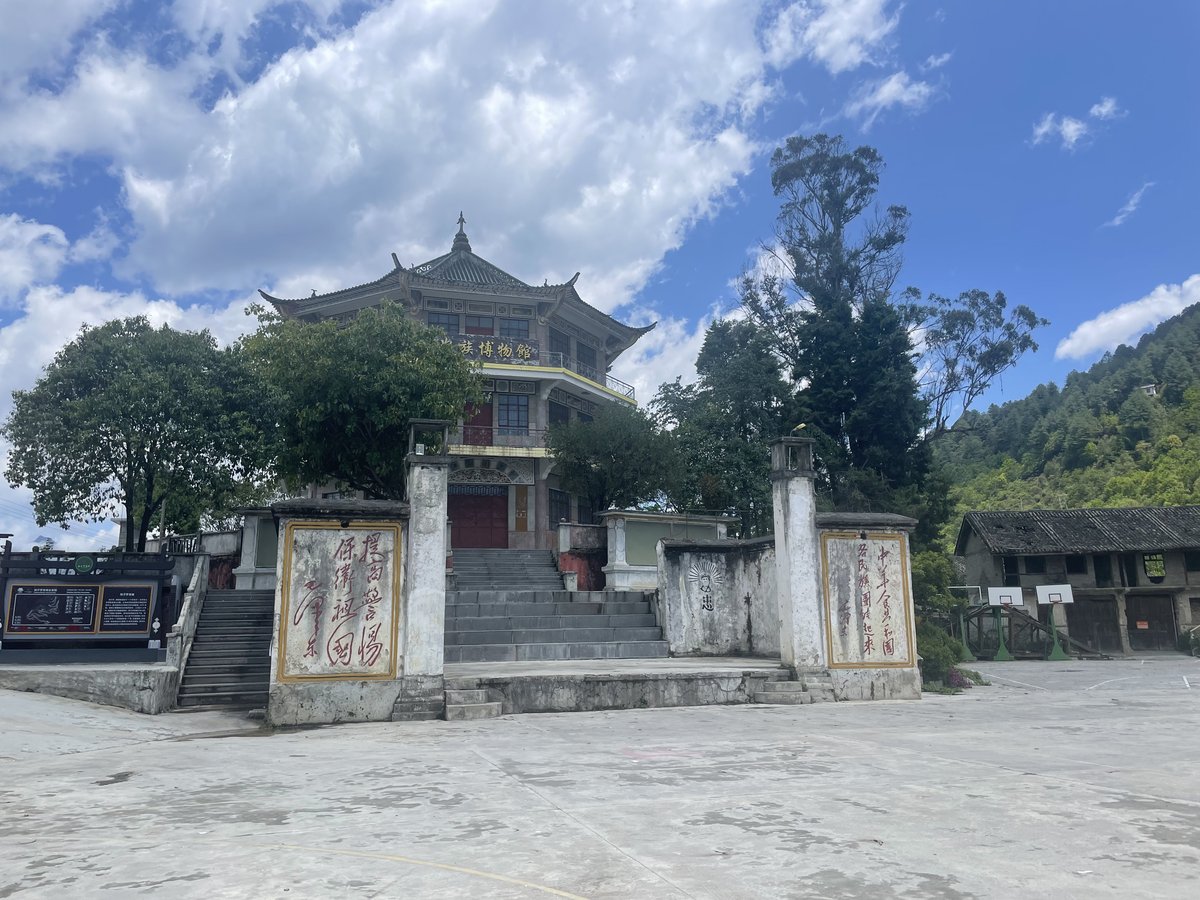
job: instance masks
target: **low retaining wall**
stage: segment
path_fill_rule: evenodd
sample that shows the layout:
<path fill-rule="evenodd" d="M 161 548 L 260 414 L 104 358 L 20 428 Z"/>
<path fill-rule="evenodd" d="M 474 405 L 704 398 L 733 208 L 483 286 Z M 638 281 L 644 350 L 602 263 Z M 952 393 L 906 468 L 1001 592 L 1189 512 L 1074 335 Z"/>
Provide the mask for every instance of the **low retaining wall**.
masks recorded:
<path fill-rule="evenodd" d="M 766 682 L 786 680 L 790 675 L 786 670 L 761 669 L 756 671 L 671 672 L 638 674 L 538 675 L 496 677 L 454 677 L 446 679 L 446 688 L 465 690 L 487 689 L 492 699 L 501 701 L 503 714 L 555 712 L 598 711 L 604 710 L 742 704 L 753 702 L 753 694 Z"/>
<path fill-rule="evenodd" d="M 149 665 L 133 663 L 82 664 L 0 666 L 0 688 L 48 694 L 133 710 L 140 713 L 157 714 L 167 711 L 174 705 L 179 676 L 177 669 L 165 663 Z"/>

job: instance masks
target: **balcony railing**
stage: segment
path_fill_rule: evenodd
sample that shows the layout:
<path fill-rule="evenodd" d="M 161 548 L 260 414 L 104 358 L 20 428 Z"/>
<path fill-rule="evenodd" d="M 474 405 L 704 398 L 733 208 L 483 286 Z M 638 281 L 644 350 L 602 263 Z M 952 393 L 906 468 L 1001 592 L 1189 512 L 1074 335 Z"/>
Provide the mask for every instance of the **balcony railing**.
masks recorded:
<path fill-rule="evenodd" d="M 502 426 L 465 425 L 450 429 L 449 441 L 451 445 L 507 447 L 518 448 L 541 448 L 546 446 L 546 430 L 526 427 Z"/>
<path fill-rule="evenodd" d="M 566 369 L 631 400 L 635 399 L 635 391 L 632 386 L 598 369 L 566 354 L 542 350 L 537 341 L 468 334 L 451 334 L 446 337 L 466 356 L 484 363 L 498 363 L 506 365 L 528 365 Z"/>
<path fill-rule="evenodd" d="M 576 373 L 596 383 L 604 386 L 630 399 L 634 399 L 635 390 L 632 386 L 576 359 L 561 353 L 543 352 L 540 355 L 543 360 L 540 364 L 545 366 L 563 368 Z"/>

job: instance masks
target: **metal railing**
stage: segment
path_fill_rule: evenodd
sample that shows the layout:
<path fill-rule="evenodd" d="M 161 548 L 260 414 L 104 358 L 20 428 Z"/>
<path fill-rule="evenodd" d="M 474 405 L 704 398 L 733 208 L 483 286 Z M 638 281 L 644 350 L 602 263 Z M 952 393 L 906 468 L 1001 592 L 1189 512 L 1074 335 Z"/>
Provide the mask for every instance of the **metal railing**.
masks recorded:
<path fill-rule="evenodd" d="M 634 399 L 635 389 L 630 385 L 592 366 L 585 364 L 574 358 L 561 353 L 547 352 L 541 352 L 542 365 L 567 369 L 595 383 L 602 385 L 630 399 Z"/>
<path fill-rule="evenodd" d="M 546 429 L 508 426 L 463 425 L 450 429 L 449 443 L 453 446 L 482 446 L 532 448 L 546 447 Z"/>

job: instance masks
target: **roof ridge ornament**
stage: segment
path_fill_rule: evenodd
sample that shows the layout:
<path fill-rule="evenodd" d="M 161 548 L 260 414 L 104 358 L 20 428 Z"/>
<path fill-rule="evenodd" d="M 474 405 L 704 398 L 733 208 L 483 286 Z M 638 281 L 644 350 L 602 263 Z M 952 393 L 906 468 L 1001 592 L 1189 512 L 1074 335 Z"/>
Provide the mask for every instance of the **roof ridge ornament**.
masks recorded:
<path fill-rule="evenodd" d="M 464 231 L 465 219 L 461 209 L 457 222 L 459 227 L 453 241 L 451 252 L 460 251 L 471 252 L 471 247 L 467 236 Z"/>

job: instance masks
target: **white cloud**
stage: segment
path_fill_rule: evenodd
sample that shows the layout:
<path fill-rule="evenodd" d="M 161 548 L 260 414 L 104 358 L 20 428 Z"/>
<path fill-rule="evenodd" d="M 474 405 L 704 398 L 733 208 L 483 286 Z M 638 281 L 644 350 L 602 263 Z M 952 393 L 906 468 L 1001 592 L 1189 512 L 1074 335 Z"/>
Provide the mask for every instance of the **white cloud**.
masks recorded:
<path fill-rule="evenodd" d="M 68 241 L 63 231 L 58 227 L 22 218 L 14 214 L 0 215 L 0 309 L 15 302 L 29 285 L 53 280 L 59 273 L 68 253 Z"/>
<path fill-rule="evenodd" d="M 782 9 L 765 34 L 769 62 L 776 67 L 783 67 L 805 56 L 822 64 L 833 74 L 851 70 L 864 64 L 876 62 L 899 22 L 899 13 L 887 15 L 890 0 L 801 0 Z"/>
<path fill-rule="evenodd" d="M 1032 142 L 1036 145 L 1053 138 L 1059 138 L 1063 149 L 1073 150 L 1078 142 L 1089 133 L 1088 124 L 1071 116 L 1058 116 L 1053 113 L 1046 113 L 1034 126 L 1032 137 Z"/>
<path fill-rule="evenodd" d="M 1035 146 L 1053 138 L 1060 139 L 1062 149 L 1073 150 L 1080 141 L 1091 133 L 1091 126 L 1085 121 L 1077 117 L 1049 112 L 1034 124 L 1031 141 Z M 1111 97 L 1104 97 L 1091 107 L 1088 114 L 1090 118 L 1102 121 L 1125 116 L 1125 111 L 1119 108 L 1116 99 Z"/>
<path fill-rule="evenodd" d="M 889 108 L 896 107 L 915 112 L 922 110 L 936 93 L 933 85 L 923 81 L 914 81 L 902 70 L 885 78 L 864 84 L 854 99 L 847 104 L 844 111 L 847 116 L 861 119 L 863 131 L 869 130 L 879 116 Z"/>
<path fill-rule="evenodd" d="M 1124 343 L 1131 343 L 1134 338 L 1161 322 L 1179 313 L 1187 307 L 1200 302 L 1200 274 L 1194 274 L 1180 284 L 1161 284 L 1144 297 L 1121 305 L 1079 325 L 1056 346 L 1055 357 L 1059 359 L 1087 357 L 1104 350 L 1111 350 Z"/>
<path fill-rule="evenodd" d="M 645 409 L 663 383 L 673 382 L 678 376 L 685 385 L 695 382 L 697 377 L 695 362 L 702 345 L 708 328 L 715 319 L 737 315 L 739 311 L 723 312 L 715 306 L 693 323 L 677 317 L 659 319 L 657 327 L 622 355 L 615 364 L 613 374 L 634 386 L 639 405 Z M 654 310 L 635 310 L 635 320 L 649 322 L 658 318 Z"/>
<path fill-rule="evenodd" d="M 941 54 L 931 55 L 922 63 L 920 67 L 922 71 L 930 71 L 941 67 L 945 65 L 953 58 L 953 52 L 946 52 Z"/>
<path fill-rule="evenodd" d="M 1150 187 L 1154 186 L 1154 182 L 1146 182 L 1129 197 L 1127 201 L 1111 220 L 1105 222 L 1103 227 L 1119 227 L 1131 214 L 1137 210 L 1144 194 Z"/>
<path fill-rule="evenodd" d="M 32 71 L 57 69 L 70 49 L 72 39 L 84 26 L 100 17 L 117 4 L 115 0 L 57 0 L 53 3 L 42 0 L 5 0 L 3 11 L 4 24 L 0 31 L 0 84 L 19 82 Z"/>
<path fill-rule="evenodd" d="M 1125 111 L 1120 109 L 1115 98 L 1106 96 L 1090 108 L 1089 113 L 1091 117 L 1103 120 L 1116 118 L 1124 115 Z"/>

